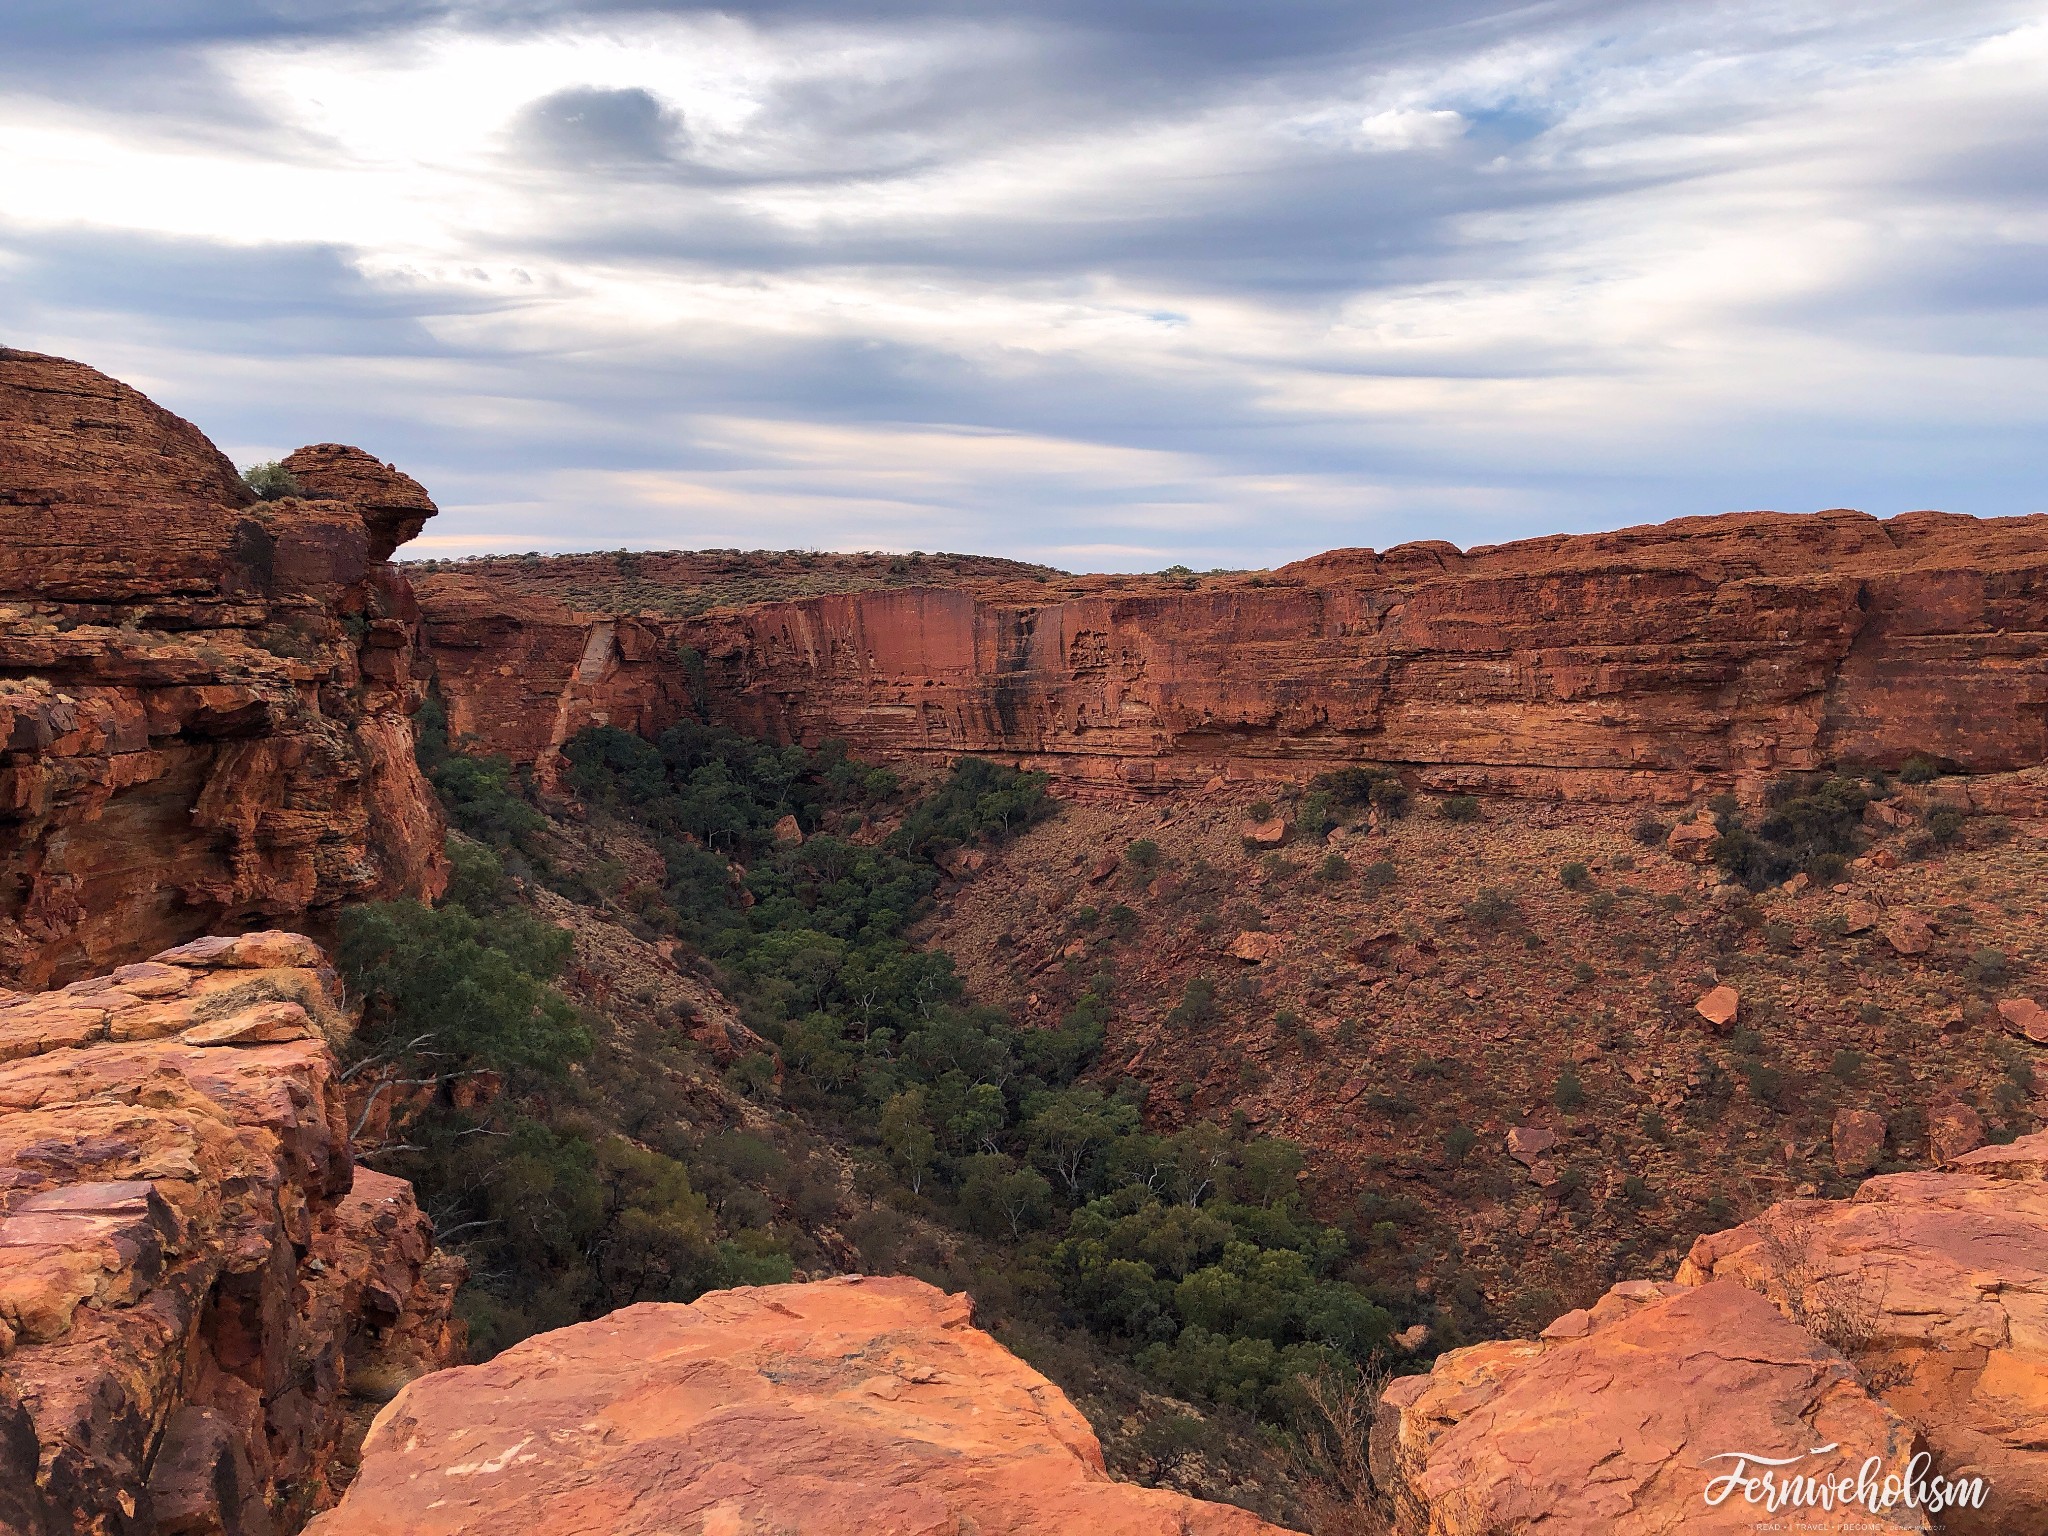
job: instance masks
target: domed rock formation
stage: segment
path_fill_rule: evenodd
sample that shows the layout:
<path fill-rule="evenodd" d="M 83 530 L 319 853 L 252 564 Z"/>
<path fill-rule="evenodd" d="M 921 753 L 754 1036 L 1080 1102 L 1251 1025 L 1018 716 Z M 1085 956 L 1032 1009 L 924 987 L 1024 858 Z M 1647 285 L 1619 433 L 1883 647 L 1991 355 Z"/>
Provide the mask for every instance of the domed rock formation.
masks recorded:
<path fill-rule="evenodd" d="M 194 428 L 129 388 L 76 362 L 0 351 L 0 873 L 0 983 L 38 986 L 84 974 L 206 931 L 279 922 L 320 926 L 340 902 L 439 889 L 441 816 L 414 763 L 408 715 L 423 695 L 412 665 L 418 617 L 409 586 L 385 556 L 434 509 L 417 486 L 354 449 L 321 448 L 296 455 L 317 498 L 257 503 L 227 460 Z"/>

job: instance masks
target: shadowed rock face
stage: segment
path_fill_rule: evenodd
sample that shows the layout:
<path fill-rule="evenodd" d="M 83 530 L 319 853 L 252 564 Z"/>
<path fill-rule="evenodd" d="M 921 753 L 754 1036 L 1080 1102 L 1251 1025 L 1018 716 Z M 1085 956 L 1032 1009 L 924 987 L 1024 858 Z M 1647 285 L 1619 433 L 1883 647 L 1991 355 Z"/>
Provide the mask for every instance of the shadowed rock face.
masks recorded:
<path fill-rule="evenodd" d="M 376 1396 L 460 1356 L 460 1332 L 449 1311 L 463 1267 L 434 1249 L 407 1183 L 352 1166 L 342 1096 L 326 1035 L 342 1027 L 337 986 L 316 945 L 293 933 L 202 940 L 53 993 L 0 995 L 0 1528 L 13 1536 L 219 1532 L 249 1536 L 290 1528 L 333 1500 L 351 1439 L 351 1385 Z"/>
<path fill-rule="evenodd" d="M 747 1536 L 800 1531 L 806 1536 L 950 1536 L 963 1531 L 1002 1536 L 1278 1536 L 1278 1529 L 1241 1510 L 1108 1480 L 1095 1434 L 1058 1389 L 972 1326 L 968 1301 L 910 1279 L 852 1279 L 717 1292 L 689 1306 L 645 1304 L 522 1342 L 490 1361 L 417 1380 L 381 1413 L 365 1444 L 362 1472 L 338 1508 L 313 1522 L 313 1536 L 388 1536 L 562 1529 Z"/>
<path fill-rule="evenodd" d="M 1777 773 L 1844 762 L 1890 764 L 1929 751 L 1971 771 L 2013 770 L 2048 759 L 2048 516 L 1987 520 L 1927 512 L 1889 519 L 1834 511 L 1813 516 L 1746 514 L 1460 551 L 1440 543 L 1332 553 L 1264 575 L 1206 579 L 1189 587 L 1146 577 L 1027 582 L 965 579 L 955 586 L 832 594 L 714 611 L 690 619 L 570 611 L 486 574 L 436 573 L 421 580 L 430 654 L 457 728 L 520 760 L 543 763 L 565 736 L 593 721 L 651 732 L 692 709 L 753 734 L 813 743 L 834 736 L 872 757 L 989 753 L 1052 769 L 1069 788 L 1123 794 L 1202 784 L 1213 776 L 1299 778 L 1361 758 L 1414 765 L 1429 787 L 1612 800 L 1681 800 L 1712 788 L 1753 792 Z"/>
<path fill-rule="evenodd" d="M 340 902 L 439 889 L 440 814 L 413 761 L 409 716 L 422 694 L 412 672 L 417 613 L 408 584 L 385 557 L 434 510 L 419 486 L 358 451 L 328 445 L 293 456 L 309 499 L 256 503 L 226 459 L 194 428 L 123 385 L 75 362 L 0 351 L 0 983 L 35 986 L 88 973 L 208 930 L 283 921 L 320 926 Z"/>
<path fill-rule="evenodd" d="M 1801 1462 L 1808 1473 L 1856 1471 L 1867 1456 L 1893 1472 L 1924 1447 L 1933 1471 L 1951 1479 L 1983 1478 L 1982 1506 L 1923 1511 L 1798 1511 L 1799 1529 L 1943 1530 L 1977 1536 L 2048 1529 L 2048 1141 L 2042 1133 L 1957 1158 L 1945 1171 L 1873 1177 L 1849 1200 L 1785 1201 L 1739 1227 L 1699 1238 L 1673 1283 L 1623 1282 L 1591 1309 L 1565 1314 L 1534 1341 L 1496 1341 L 1445 1354 L 1428 1374 L 1399 1379 L 1384 1393 L 1373 1437 L 1374 1472 L 1394 1493 L 1398 1532 L 1482 1536 L 1543 1516 L 1542 1529 L 1569 1532 L 1657 1533 L 1751 1529 L 1766 1512 L 1737 1496 L 1711 1508 L 1702 1497 L 1731 1450 L 1787 1458 L 1839 1444 L 1842 1453 Z"/>

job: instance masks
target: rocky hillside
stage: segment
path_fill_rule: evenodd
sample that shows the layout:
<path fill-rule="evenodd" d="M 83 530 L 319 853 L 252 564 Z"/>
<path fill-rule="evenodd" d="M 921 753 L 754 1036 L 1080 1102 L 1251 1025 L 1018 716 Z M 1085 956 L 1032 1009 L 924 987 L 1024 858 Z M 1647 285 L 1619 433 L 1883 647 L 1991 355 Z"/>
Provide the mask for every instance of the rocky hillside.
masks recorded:
<path fill-rule="evenodd" d="M 286 932 L 199 940 L 50 993 L 0 993 L 0 1529 L 10 1536 L 213 1531 L 243 1536 L 293 1529 L 345 1487 L 368 1415 L 407 1380 L 460 1359 L 462 1338 L 450 1315 L 462 1264 L 437 1252 L 407 1183 L 354 1166 L 333 1043 L 348 1029 L 334 975 L 312 941 Z"/>
<path fill-rule="evenodd" d="M 1602 801 L 1674 801 L 1728 787 L 1752 798 L 1777 774 L 1834 765 L 1896 766 L 1917 752 L 1972 771 L 2012 770 L 2048 760 L 2048 516 L 1986 520 L 1924 511 L 1881 520 L 1847 511 L 1808 516 L 1745 514 L 1461 551 L 1441 542 L 1337 552 L 1264 574 L 1003 581 L 964 571 L 915 587 L 757 601 L 676 620 L 647 598 L 574 589 L 602 606 L 536 605 L 529 585 L 492 566 L 423 578 L 429 652 L 456 729 L 519 761 L 545 764 L 563 739 L 590 722 L 651 731 L 696 709 L 752 735 L 814 743 L 830 737 L 883 760 L 983 753 L 1051 770 L 1069 792 L 1156 793 L 1224 780 L 1295 779 L 1362 758 L 1408 765 L 1429 788 Z"/>
<path fill-rule="evenodd" d="M 419 485 L 358 450 L 329 444 L 301 450 L 288 461 L 299 495 L 261 502 L 200 432 L 128 387 L 76 362 L 0 350 L 0 983 L 36 986 L 92 973 L 200 933 L 275 923 L 323 927 L 343 903 L 437 889 L 442 878 L 440 815 L 414 764 L 409 716 L 421 693 L 412 668 L 418 616 L 409 587 L 388 558 L 436 510 Z"/>

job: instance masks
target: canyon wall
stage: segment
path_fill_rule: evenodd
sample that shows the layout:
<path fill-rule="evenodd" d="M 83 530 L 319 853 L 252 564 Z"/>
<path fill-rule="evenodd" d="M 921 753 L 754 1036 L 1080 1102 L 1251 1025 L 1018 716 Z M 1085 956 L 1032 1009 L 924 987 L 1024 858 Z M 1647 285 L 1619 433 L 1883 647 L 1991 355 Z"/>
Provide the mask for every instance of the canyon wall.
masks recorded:
<path fill-rule="evenodd" d="M 1722 787 L 1753 793 L 1778 773 L 1840 763 L 1891 765 L 1925 752 L 1969 773 L 2020 768 L 2048 761 L 2048 515 L 1988 520 L 1923 511 L 1883 520 L 1840 510 L 1809 516 L 1745 514 L 1461 551 L 1441 542 L 1333 553 L 1267 573 L 1215 578 L 1100 577 L 841 593 L 715 609 L 694 617 L 574 612 L 476 572 L 439 572 L 420 581 L 429 655 L 457 732 L 545 770 L 554 746 L 587 723 L 650 731 L 693 712 L 752 734 L 811 743 L 837 736 L 862 755 L 896 759 L 982 753 L 1053 771 L 1069 792 L 1129 795 L 1232 779 L 1297 778 L 1357 760 L 1409 764 L 1428 788 L 1604 800 L 1677 802 Z"/>
<path fill-rule="evenodd" d="M 341 903 L 440 888 L 441 815 L 414 762 L 409 716 L 422 695 L 412 667 L 419 615 L 408 584 L 388 558 L 436 510 L 419 485 L 357 449 L 325 444 L 291 456 L 300 496 L 260 503 L 199 431 L 126 386 L 76 362 L 0 350 L 0 984 L 38 986 L 93 972 L 200 933 L 285 922 L 322 930 Z"/>
<path fill-rule="evenodd" d="M 52 993 L 0 993 L 0 1532 L 8 1536 L 172 1536 L 177 1533 L 259 1536 L 291 1530 L 332 1501 L 353 1470 L 354 1444 L 374 1407 L 411 1378 L 459 1359 L 462 1339 L 449 1311 L 463 1266 L 432 1248 L 431 1231 L 405 1182 L 352 1166 L 343 1094 L 330 1043 L 346 1030 L 335 979 L 314 943 L 296 934 L 263 932 L 193 942 Z"/>

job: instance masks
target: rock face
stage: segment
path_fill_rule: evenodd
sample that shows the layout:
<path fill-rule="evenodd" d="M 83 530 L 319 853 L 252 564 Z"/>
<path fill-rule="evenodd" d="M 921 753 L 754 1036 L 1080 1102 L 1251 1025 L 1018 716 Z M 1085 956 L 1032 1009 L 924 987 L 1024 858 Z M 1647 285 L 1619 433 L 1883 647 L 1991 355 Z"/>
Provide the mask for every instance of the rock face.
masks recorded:
<path fill-rule="evenodd" d="M 1699 1238 L 1678 1278 L 1689 1281 L 1732 1279 L 1756 1290 L 1843 1350 L 1894 1409 L 1921 1426 L 1938 1464 L 1952 1476 L 1982 1475 L 1991 1491 L 1983 1511 L 1949 1511 L 1944 1528 L 1966 1534 L 2048 1529 L 2048 1183 L 2042 1180 L 2048 1132 L 1958 1158 L 1948 1172 L 1885 1175 L 1865 1181 L 1852 1201 L 1786 1201 L 1739 1228 Z"/>
<path fill-rule="evenodd" d="M 1181 586 L 1156 578 L 1091 578 L 833 594 L 724 609 L 685 619 L 535 608 L 531 595 L 474 575 L 437 574 L 421 580 L 431 653 L 456 726 L 520 760 L 535 761 L 586 722 L 649 730 L 692 708 L 752 734 L 811 742 L 836 736 L 870 757 L 992 753 L 1056 771 L 1070 789 L 1125 793 L 1200 785 L 1214 776 L 1300 778 L 1360 758 L 1411 764 L 1428 787 L 1620 800 L 1681 800 L 1707 789 L 1755 790 L 1776 773 L 1840 762 L 1892 763 L 1929 751 L 1971 772 L 2030 767 L 2048 758 L 2048 516 L 1984 520 L 1923 511 L 1886 520 L 1834 511 L 1813 516 L 1745 514 L 1459 551 L 1443 543 L 1335 553 L 1270 572 Z"/>
<path fill-rule="evenodd" d="M 342 1101 L 326 1033 L 340 1028 L 335 981 L 311 940 L 286 933 L 200 941 L 50 994 L 0 994 L 0 1530 L 11 1536 L 217 1532 L 248 1536 L 290 1528 L 332 1500 L 349 1456 L 350 1393 L 383 1399 L 403 1381 L 459 1357 L 460 1340 L 449 1309 L 462 1266 L 431 1248 L 431 1232 L 404 1182 L 352 1167 Z"/>
<path fill-rule="evenodd" d="M 1833 1443 L 1854 1448 L 1849 1467 L 1875 1455 L 1887 1472 L 1902 1471 L 1912 1452 L 1911 1429 L 1866 1393 L 1847 1364 L 1751 1292 L 1728 1282 L 1691 1288 L 1639 1281 L 1617 1286 L 1592 1309 L 1564 1315 L 1539 1340 L 1486 1343 L 1444 1355 L 1430 1374 L 1398 1379 L 1385 1393 L 1371 1443 L 1375 1476 L 1394 1493 L 1397 1529 L 1439 1536 L 1483 1536 L 1525 1530 L 1626 1536 L 1753 1531 L 1763 1511 L 1738 1494 L 1710 1505 L 1711 1485 L 1733 1465 L 1713 1458 L 1740 1450 L 1762 1457 L 1796 1457 Z M 1924 1524 L 1897 1511 L 1875 1517 L 1860 1510 L 1821 1515 L 1816 1530 L 1923 1530 Z"/>
<path fill-rule="evenodd" d="M 1853 1199 L 1785 1201 L 1740 1227 L 1698 1238 L 1674 1282 L 1617 1284 L 1594 1308 L 1561 1316 L 1538 1340 L 1485 1343 L 1441 1356 L 1430 1373 L 1396 1380 L 1384 1393 L 1372 1438 L 1373 1469 L 1395 1500 L 1397 1532 L 1447 1536 L 1538 1529 L 1570 1534 L 1749 1530 L 1769 1512 L 1737 1492 L 1714 1506 L 1705 1497 L 1733 1450 L 1794 1459 L 1786 1472 L 1854 1476 L 1871 1456 L 1883 1472 L 1902 1471 L 1924 1447 L 1923 1481 L 1983 1479 L 1982 1503 L 1929 1512 L 1905 1507 L 1779 1510 L 1805 1530 L 1943 1530 L 1973 1536 L 2048 1530 L 2048 1135 L 1959 1156 L 1944 1172 L 1887 1175 L 1865 1181 Z"/>
<path fill-rule="evenodd" d="M 37 987 L 95 971 L 199 933 L 282 922 L 321 928 L 339 903 L 440 888 L 441 816 L 414 763 L 408 715 L 422 696 L 412 665 L 418 614 L 408 584 L 385 557 L 434 510 L 420 487 L 357 450 L 326 445 L 289 460 L 311 499 L 255 502 L 230 464 L 196 429 L 119 383 L 75 362 L 0 350 L 0 984 Z"/>
<path fill-rule="evenodd" d="M 912 1279 L 850 1279 L 715 1293 L 690 1306 L 645 1304 L 522 1342 L 487 1363 L 416 1380 L 380 1414 L 365 1444 L 362 1472 L 338 1508 L 314 1521 L 313 1536 L 568 1530 L 749 1536 L 801 1531 L 806 1536 L 949 1536 L 968 1530 L 991 1536 L 1278 1536 L 1277 1529 L 1238 1509 L 1108 1480 L 1096 1436 L 1059 1390 L 972 1326 L 969 1303 Z"/>

